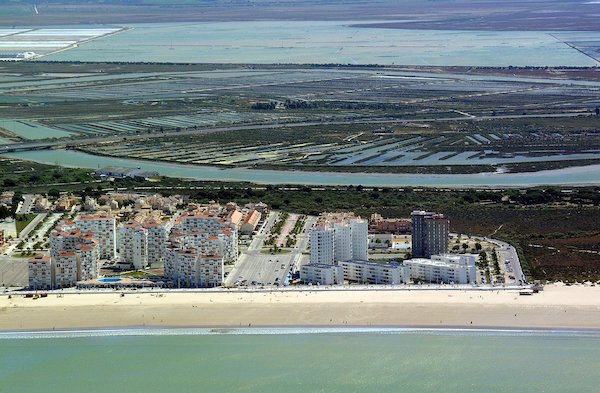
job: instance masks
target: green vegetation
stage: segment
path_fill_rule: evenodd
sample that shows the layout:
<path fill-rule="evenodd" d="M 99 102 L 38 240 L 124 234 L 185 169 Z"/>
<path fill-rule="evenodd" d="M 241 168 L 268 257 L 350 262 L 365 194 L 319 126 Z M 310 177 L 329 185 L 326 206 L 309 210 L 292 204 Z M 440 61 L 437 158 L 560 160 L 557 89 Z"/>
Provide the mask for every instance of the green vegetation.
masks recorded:
<path fill-rule="evenodd" d="M 287 212 L 282 212 L 279 216 L 277 221 L 274 224 L 270 232 L 275 235 L 279 235 L 283 226 L 289 217 L 289 213 Z"/>
<path fill-rule="evenodd" d="M 60 186 L 61 190 L 74 192 L 78 195 L 98 196 L 108 191 L 125 190 L 156 193 L 188 195 L 191 201 L 205 202 L 212 199 L 224 203 L 235 200 L 238 204 L 261 201 L 276 209 L 307 215 L 317 215 L 324 211 L 353 211 L 364 217 L 376 212 L 386 217 L 408 217 L 415 208 L 444 212 L 450 217 L 453 232 L 477 235 L 490 235 L 513 244 L 520 256 L 524 273 L 536 279 L 579 281 L 600 279 L 600 255 L 587 251 L 597 251 L 600 243 L 600 187 L 543 187 L 524 189 L 474 190 L 411 188 L 367 188 L 360 186 L 334 187 L 280 186 L 261 186 L 245 183 L 204 182 L 169 178 L 162 178 L 157 182 L 134 179 L 120 179 L 113 182 L 103 181 L 84 171 L 89 176 L 90 182 Z M 20 184 L 2 189 L 23 192 L 46 192 L 50 187 L 41 183 L 36 185 Z M 49 179 L 48 174 L 59 169 L 51 166 L 35 164 L 42 179 Z M 4 170 L 0 178 L 14 175 Z M 30 164 L 16 161 L 21 168 Z M 278 221 L 288 217 L 284 212 Z M 460 243 L 453 246 L 462 250 Z"/>
<path fill-rule="evenodd" d="M 307 219 L 306 215 L 303 215 L 299 216 L 291 232 L 292 235 L 296 235 L 301 233 L 304 228 L 304 227 L 306 224 L 306 219 Z"/>
<path fill-rule="evenodd" d="M 275 245 L 267 250 L 263 250 L 262 249 L 261 254 L 287 254 L 291 252 L 291 250 L 281 248 L 276 245 Z"/>
<path fill-rule="evenodd" d="M 16 222 L 15 220 L 17 236 L 19 236 L 22 230 L 26 228 L 37 216 L 37 214 L 20 214 L 16 216 Z"/>

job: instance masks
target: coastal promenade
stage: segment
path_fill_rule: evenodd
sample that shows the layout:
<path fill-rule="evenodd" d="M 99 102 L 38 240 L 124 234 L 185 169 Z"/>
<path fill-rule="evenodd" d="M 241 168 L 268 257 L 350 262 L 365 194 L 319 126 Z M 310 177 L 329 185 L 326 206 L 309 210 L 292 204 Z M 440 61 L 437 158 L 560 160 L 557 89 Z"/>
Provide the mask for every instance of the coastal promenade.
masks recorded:
<path fill-rule="evenodd" d="M 145 327 L 257 327 L 284 326 L 379 326 L 434 327 L 565 329 L 600 329 L 600 286 L 567 286 L 556 284 L 545 287 L 541 293 L 522 297 L 516 288 L 509 290 L 492 289 L 475 291 L 449 287 L 445 290 L 382 288 L 363 290 L 338 287 L 296 290 L 193 290 L 129 292 L 113 291 L 50 292 L 47 297 L 35 299 L 16 294 L 0 296 L 0 330 L 46 330 Z"/>

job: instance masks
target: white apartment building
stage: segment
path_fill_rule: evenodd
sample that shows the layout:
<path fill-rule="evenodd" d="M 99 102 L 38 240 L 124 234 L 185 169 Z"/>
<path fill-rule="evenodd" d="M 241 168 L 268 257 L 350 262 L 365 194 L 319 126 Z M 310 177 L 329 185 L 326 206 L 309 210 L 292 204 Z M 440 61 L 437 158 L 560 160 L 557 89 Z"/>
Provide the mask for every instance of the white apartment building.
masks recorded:
<path fill-rule="evenodd" d="M 99 243 L 95 238 L 92 232 L 83 232 L 73 226 L 73 223 L 64 223 L 54 230 L 50 239 L 50 249 L 51 269 L 53 280 L 52 284 L 53 288 L 73 287 L 78 281 L 94 279 L 98 277 L 100 272 L 100 250 Z"/>
<path fill-rule="evenodd" d="M 120 261 L 129 264 L 135 269 L 142 269 L 148 267 L 148 233 L 149 231 L 136 221 L 131 221 L 124 224 L 119 228 L 119 235 L 118 240 Z"/>
<path fill-rule="evenodd" d="M 38 255 L 28 261 L 29 284 L 29 288 L 34 290 L 49 289 L 53 289 L 52 279 L 51 258 L 48 256 Z"/>
<path fill-rule="evenodd" d="M 434 283 L 443 283 L 464 284 L 475 283 L 476 279 L 475 256 L 467 255 L 441 254 L 443 255 L 433 255 L 431 259 L 417 258 L 404 261 L 405 265 L 410 266 L 410 272 L 412 280 L 417 280 Z"/>
<path fill-rule="evenodd" d="M 311 263 L 302 266 L 300 272 L 300 278 L 305 284 L 336 285 L 343 284 L 344 276 L 343 267 L 329 264 L 315 264 Z"/>
<path fill-rule="evenodd" d="M 353 257 L 353 243 L 352 230 L 351 226 L 347 223 L 334 223 L 334 261 L 340 261 L 351 260 Z"/>
<path fill-rule="evenodd" d="M 332 224 L 327 223 L 318 227 L 311 231 L 311 264 L 333 264 L 338 261 L 355 260 L 368 260 L 368 222 L 365 220 L 354 218 L 336 222 Z"/>
<path fill-rule="evenodd" d="M 194 213 L 188 213 L 179 217 L 174 228 L 175 231 L 184 235 L 192 233 L 197 234 L 205 234 L 209 236 L 217 236 L 222 242 L 222 254 L 226 263 L 232 263 L 236 261 L 238 257 L 238 231 L 236 225 L 226 220 L 216 216 Z"/>
<path fill-rule="evenodd" d="M 194 249 L 187 249 L 183 248 L 178 245 L 171 245 L 166 248 L 165 261 L 165 277 L 172 281 L 174 286 L 181 287 L 214 287 L 222 285 L 223 281 L 223 270 L 224 260 L 223 256 L 217 255 L 203 255 L 199 253 Z"/>
<path fill-rule="evenodd" d="M 310 236 L 310 245 L 311 249 L 310 260 L 310 264 L 321 265 L 333 265 L 335 261 L 335 231 L 331 228 L 319 227 L 312 230 Z"/>
<path fill-rule="evenodd" d="M 75 224 L 83 232 L 92 232 L 99 244 L 100 256 L 101 259 L 114 259 L 116 255 L 116 250 L 117 242 L 116 235 L 117 235 L 115 218 L 110 215 L 86 215 L 79 217 Z"/>
<path fill-rule="evenodd" d="M 155 221 L 151 221 L 144 224 L 143 226 L 147 231 L 148 234 L 147 239 L 147 261 L 150 266 L 162 265 L 164 262 L 165 249 L 170 229 L 171 229 L 169 225 L 164 225 Z"/>
<path fill-rule="evenodd" d="M 350 221 L 352 241 L 352 259 L 357 260 L 368 260 L 368 221 L 361 219 L 354 219 Z"/>
<path fill-rule="evenodd" d="M 367 284 L 381 284 L 390 285 L 405 284 L 410 282 L 410 267 L 406 266 L 399 262 L 381 263 L 367 261 L 353 260 L 351 261 L 342 261 L 338 262 L 339 266 L 343 268 L 344 279 L 348 281 Z"/>

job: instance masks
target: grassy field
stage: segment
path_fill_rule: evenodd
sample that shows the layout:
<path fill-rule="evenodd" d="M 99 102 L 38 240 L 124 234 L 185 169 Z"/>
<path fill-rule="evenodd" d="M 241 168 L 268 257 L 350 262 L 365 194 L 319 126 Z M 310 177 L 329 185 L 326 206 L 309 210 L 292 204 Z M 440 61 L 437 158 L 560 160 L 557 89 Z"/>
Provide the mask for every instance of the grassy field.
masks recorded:
<path fill-rule="evenodd" d="M 37 214 L 19 214 L 18 216 L 17 214 L 15 225 L 16 223 L 16 229 L 17 235 L 18 237 L 21 232 L 21 231 L 27 227 L 37 216 Z"/>

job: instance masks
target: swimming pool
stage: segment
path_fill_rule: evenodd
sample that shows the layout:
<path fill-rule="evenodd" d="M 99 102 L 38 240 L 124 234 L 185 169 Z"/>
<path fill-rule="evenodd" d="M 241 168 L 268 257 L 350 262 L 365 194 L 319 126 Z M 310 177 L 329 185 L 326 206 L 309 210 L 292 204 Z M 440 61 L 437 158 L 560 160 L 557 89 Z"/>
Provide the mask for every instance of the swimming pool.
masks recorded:
<path fill-rule="evenodd" d="M 98 281 L 102 283 L 114 283 L 122 281 L 122 279 L 120 278 L 102 278 L 98 280 Z"/>

